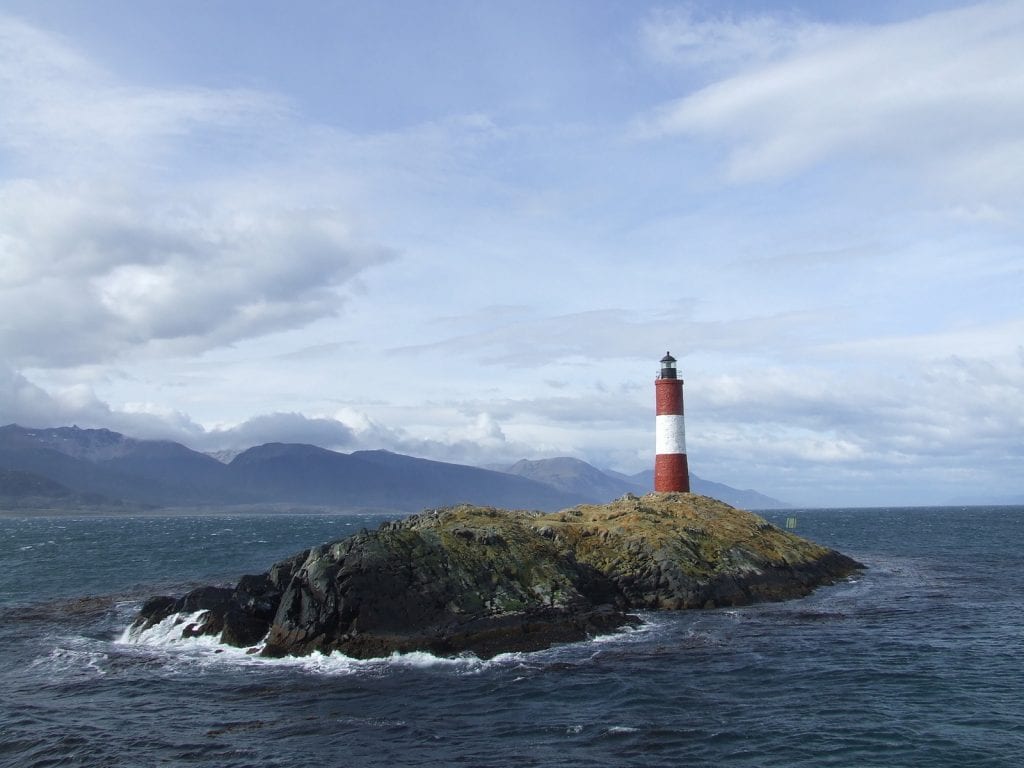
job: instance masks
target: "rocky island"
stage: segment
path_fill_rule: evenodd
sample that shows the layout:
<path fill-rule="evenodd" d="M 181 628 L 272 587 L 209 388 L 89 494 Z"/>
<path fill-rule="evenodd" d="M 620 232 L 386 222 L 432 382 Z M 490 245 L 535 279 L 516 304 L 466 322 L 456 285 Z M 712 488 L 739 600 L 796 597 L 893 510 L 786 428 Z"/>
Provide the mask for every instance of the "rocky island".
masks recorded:
<path fill-rule="evenodd" d="M 136 636 L 160 622 L 179 622 L 184 636 L 219 635 L 222 642 L 271 656 L 340 652 L 360 659 L 418 650 L 446 656 L 468 651 L 485 658 L 504 652 L 544 649 L 555 643 L 579 640 L 640 621 L 628 611 L 709 608 L 794 598 L 853 573 L 864 566 L 846 556 L 779 529 L 758 516 L 707 497 L 685 493 L 657 493 L 639 497 L 628 495 L 607 505 L 584 505 L 549 514 L 464 505 L 432 510 L 299 553 L 272 566 L 265 574 L 245 576 L 233 587 L 202 587 L 181 597 L 153 597 L 144 604 L 129 633 Z"/>

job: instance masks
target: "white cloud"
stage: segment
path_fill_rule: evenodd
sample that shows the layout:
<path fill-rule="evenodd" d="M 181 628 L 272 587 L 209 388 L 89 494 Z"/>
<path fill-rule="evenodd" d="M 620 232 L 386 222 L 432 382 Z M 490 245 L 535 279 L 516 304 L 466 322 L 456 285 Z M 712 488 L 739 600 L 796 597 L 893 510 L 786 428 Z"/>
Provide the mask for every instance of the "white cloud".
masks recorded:
<path fill-rule="evenodd" d="M 935 360 L 965 358 L 999 360 L 1024 337 L 1024 318 L 1015 317 L 1004 320 L 985 322 L 976 321 L 965 327 L 914 334 L 891 333 L 877 338 L 851 339 L 820 345 L 818 352 L 837 358 L 850 357 L 873 360 L 875 364 L 895 365 L 910 362 L 923 367 Z M 1009 264 L 993 269 L 993 279 L 1011 281 L 1020 274 L 1020 268 Z"/>
<path fill-rule="evenodd" d="M 819 27 L 796 24 L 789 33 L 795 41 L 775 46 L 779 34 L 775 24 L 721 21 L 714 27 L 732 31 L 718 36 L 765 37 L 747 47 L 776 50 L 771 64 L 747 69 L 664 106 L 645 120 L 640 130 L 649 137 L 684 135 L 726 144 L 728 175 L 733 181 L 744 182 L 780 177 L 802 170 L 837 153 L 858 153 L 925 168 L 927 177 L 950 185 L 969 184 L 975 194 L 1020 194 L 1024 189 L 1020 175 L 1006 170 L 1017 167 L 1024 128 L 1024 69 L 1019 52 L 1024 48 L 1024 5 L 1018 2 L 990 2 L 885 26 L 836 28 L 824 36 Z M 675 22 L 661 25 L 661 35 L 681 38 L 684 49 L 713 50 L 717 40 L 700 25 Z"/>
<path fill-rule="evenodd" d="M 390 257 L 386 250 L 359 242 L 344 211 L 290 207 L 287 200 L 274 207 L 249 205 L 245 199 L 167 206 L 115 197 L 88 196 L 81 190 L 31 184 L 0 185 L 0 225 L 5 271 L 0 276 L 0 346 L 9 362 L 20 366 L 58 366 L 110 360 L 125 353 L 148 349 L 193 353 L 273 331 L 300 326 L 338 311 L 345 295 L 339 290 L 366 268 Z"/>
<path fill-rule="evenodd" d="M 153 403 L 127 403 L 118 409 L 101 400 L 90 387 L 78 383 L 51 393 L 17 372 L 0 364 L 0 425 L 11 423 L 41 428 L 74 424 L 84 428 L 109 428 L 135 438 L 173 440 L 199 451 L 237 451 L 269 442 L 307 443 L 339 451 L 386 449 L 426 458 L 470 464 L 511 463 L 526 456 L 539 456 L 536 445 L 508 440 L 498 419 L 485 411 L 475 410 L 463 414 L 447 409 L 434 413 L 433 420 L 439 427 L 431 432 L 388 427 L 358 409 L 344 408 L 334 414 L 308 415 L 297 412 L 274 412 L 255 415 L 236 424 L 204 426 L 183 413 Z"/>
<path fill-rule="evenodd" d="M 8 366 L 0 364 L 0 424 L 16 423 L 28 427 L 64 426 L 74 424 L 88 428 L 108 428 L 121 431 L 133 437 L 174 439 L 186 442 L 192 437 L 202 433 L 202 428 L 183 413 L 167 409 L 114 409 L 100 399 L 87 384 L 75 384 L 50 391 L 39 386 Z"/>
<path fill-rule="evenodd" d="M 473 356 L 491 364 L 532 367 L 554 362 L 574 362 L 628 358 L 635 360 L 641 355 L 651 355 L 653 349 L 665 339 L 678 339 L 684 341 L 673 354 L 687 354 L 698 351 L 750 350 L 759 348 L 769 341 L 783 345 L 788 337 L 815 322 L 813 313 L 791 312 L 774 315 L 720 320 L 696 320 L 681 311 L 666 312 L 654 317 L 648 313 L 614 308 L 556 315 L 544 315 L 518 308 L 500 307 L 487 328 L 473 333 L 452 336 L 430 344 L 397 349 L 402 354 L 444 351 L 448 353 Z"/>
<path fill-rule="evenodd" d="M 60 419 L 58 403 L 45 390 L 35 385 L 18 372 L 0 363 L 0 422 L 5 423 L 19 422 L 31 424 L 46 422 L 55 417 Z"/>
<path fill-rule="evenodd" d="M 987 482 L 1009 494 L 1017 482 L 1016 468 L 1024 456 L 1024 368 L 1015 348 L 1007 345 L 999 356 L 937 358 L 920 365 L 915 359 L 877 372 L 855 364 L 856 375 L 806 367 L 750 369 L 703 380 L 690 388 L 692 444 L 698 474 L 702 464 L 747 466 L 748 483 L 764 482 L 763 477 L 794 475 L 809 479 L 829 466 L 838 471 L 832 482 L 862 473 L 870 484 L 859 490 L 841 489 L 847 498 L 875 499 L 882 484 L 891 496 L 919 494 L 918 503 L 937 503 L 966 494 L 959 475 L 970 468 L 975 484 Z M 809 482 L 798 492 L 806 500 Z"/>
<path fill-rule="evenodd" d="M 833 41 L 840 33 L 837 28 L 789 17 L 783 18 L 768 15 L 700 17 L 693 6 L 678 8 L 660 8 L 651 13 L 640 26 L 641 41 L 646 52 L 658 62 L 686 68 L 734 68 L 738 66 L 763 63 L 811 47 L 820 47 Z"/>
<path fill-rule="evenodd" d="M 252 135 L 253 123 L 276 123 L 287 116 L 288 110 L 279 100 L 266 94 L 245 90 L 216 90 L 196 88 L 162 89 L 139 87 L 124 83 L 78 52 L 65 40 L 7 16 L 0 15 L 0 149 L 12 153 L 15 166 L 67 177 L 82 173 L 106 175 L 132 174 L 171 162 L 169 152 L 199 132 L 208 142 L 223 133 Z"/>
<path fill-rule="evenodd" d="M 350 448 L 354 443 L 354 434 L 351 428 L 336 419 L 320 417 L 308 417 L 299 413 L 273 413 L 255 416 L 234 427 L 211 430 L 197 438 L 206 450 L 233 449 L 237 450 L 272 442 L 313 444 L 330 449 L 339 450 Z"/>
<path fill-rule="evenodd" d="M 273 132 L 302 133 L 284 124 L 285 113 L 273 98 L 250 92 L 143 88 L 120 83 L 55 37 L 0 16 L 0 159 L 29 176 L 8 175 L 0 184 L 0 351 L 13 366 L 64 366 L 112 360 L 131 352 L 194 353 L 335 315 L 344 303 L 345 289 L 364 270 L 393 256 L 387 249 L 367 242 L 358 231 L 358 216 L 332 200 L 333 171 L 323 171 L 322 186 L 309 179 L 301 191 L 289 186 L 286 168 L 293 146 L 287 141 L 269 158 L 257 151 Z M 247 147 L 264 173 L 259 184 L 222 165 L 221 153 Z M 215 170 L 218 184 L 208 189 L 203 180 Z M 230 128 L 232 142 L 218 135 Z"/>

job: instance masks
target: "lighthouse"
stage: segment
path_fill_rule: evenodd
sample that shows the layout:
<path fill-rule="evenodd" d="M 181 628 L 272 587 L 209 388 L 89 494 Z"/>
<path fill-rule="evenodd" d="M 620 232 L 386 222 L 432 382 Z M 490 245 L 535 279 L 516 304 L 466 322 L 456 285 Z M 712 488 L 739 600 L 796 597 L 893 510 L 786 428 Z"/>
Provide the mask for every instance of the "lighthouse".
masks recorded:
<path fill-rule="evenodd" d="M 661 368 L 656 383 L 656 452 L 654 478 L 654 491 L 659 492 L 689 492 L 690 488 L 685 439 L 683 396 L 683 380 L 677 377 L 676 359 L 668 351 L 661 361 Z"/>

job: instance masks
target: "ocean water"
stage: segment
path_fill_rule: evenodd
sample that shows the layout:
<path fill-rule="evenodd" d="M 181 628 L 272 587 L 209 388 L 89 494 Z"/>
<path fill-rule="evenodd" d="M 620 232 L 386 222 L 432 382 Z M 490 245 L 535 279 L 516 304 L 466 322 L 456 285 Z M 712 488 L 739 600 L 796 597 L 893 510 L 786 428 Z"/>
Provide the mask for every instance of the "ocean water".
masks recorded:
<path fill-rule="evenodd" d="M 798 510 L 764 515 L 776 525 L 795 515 L 797 532 L 855 557 L 869 566 L 864 574 L 800 600 L 735 609 L 647 614 L 642 628 L 536 653 L 446 660 L 419 654 L 359 662 L 338 656 L 266 661 L 206 640 L 178 641 L 156 633 L 131 643 L 124 632 L 142 600 L 153 594 L 179 594 L 202 583 L 231 583 L 307 546 L 377 525 L 382 518 L 311 516 L 238 516 L 103 518 L 0 518 L 0 766 L 787 766 L 955 766 L 1024 766 L 1024 507 Z"/>

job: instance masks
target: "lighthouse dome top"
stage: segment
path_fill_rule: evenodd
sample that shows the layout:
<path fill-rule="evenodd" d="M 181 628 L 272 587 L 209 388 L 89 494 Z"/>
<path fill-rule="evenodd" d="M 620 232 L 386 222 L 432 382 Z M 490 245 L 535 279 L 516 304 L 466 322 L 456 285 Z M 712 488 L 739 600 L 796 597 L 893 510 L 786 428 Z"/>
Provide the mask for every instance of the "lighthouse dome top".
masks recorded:
<path fill-rule="evenodd" d="M 671 356 L 670 352 L 666 352 L 665 356 L 659 361 L 663 364 L 670 363 L 675 363 L 678 361 L 672 356 Z"/>

